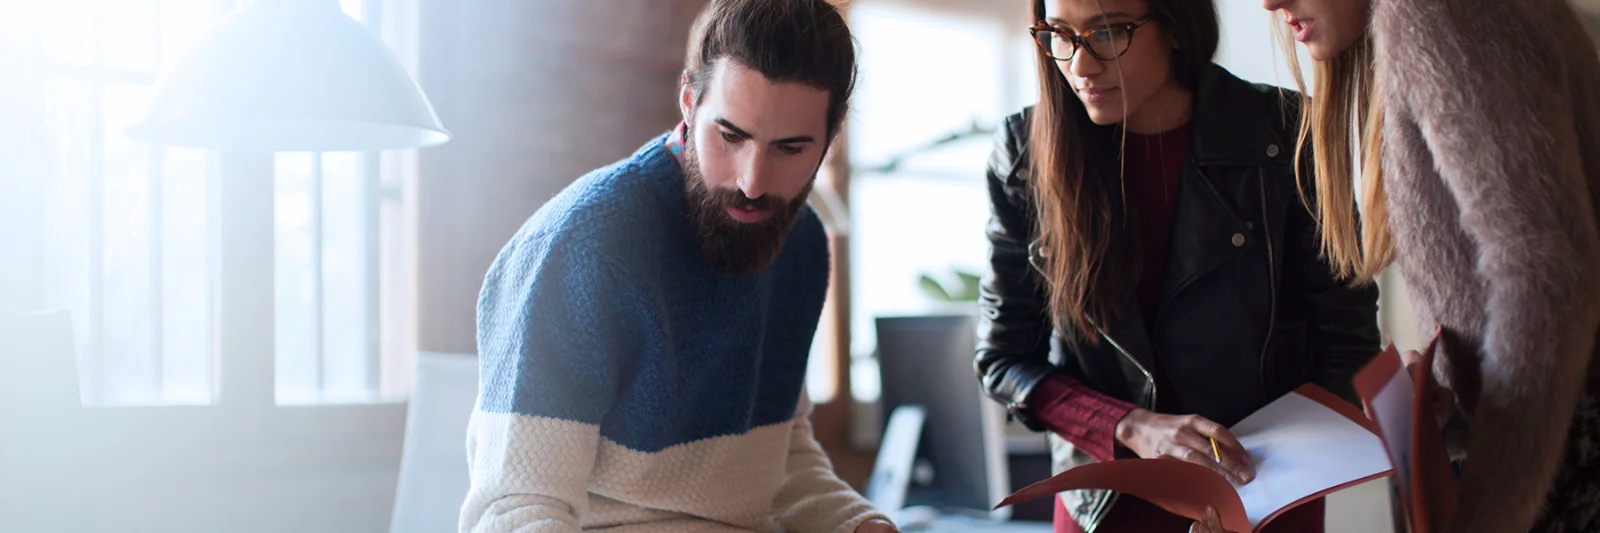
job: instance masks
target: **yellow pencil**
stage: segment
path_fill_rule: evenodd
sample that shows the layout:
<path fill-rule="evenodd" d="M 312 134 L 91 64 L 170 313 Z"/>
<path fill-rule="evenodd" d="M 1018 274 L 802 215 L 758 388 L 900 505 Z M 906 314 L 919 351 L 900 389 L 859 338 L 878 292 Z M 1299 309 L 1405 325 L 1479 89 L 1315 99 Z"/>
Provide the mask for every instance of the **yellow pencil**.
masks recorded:
<path fill-rule="evenodd" d="M 1220 464 L 1220 452 L 1217 443 L 1214 438 L 1208 438 L 1210 441 L 1214 456 L 1214 460 Z"/>

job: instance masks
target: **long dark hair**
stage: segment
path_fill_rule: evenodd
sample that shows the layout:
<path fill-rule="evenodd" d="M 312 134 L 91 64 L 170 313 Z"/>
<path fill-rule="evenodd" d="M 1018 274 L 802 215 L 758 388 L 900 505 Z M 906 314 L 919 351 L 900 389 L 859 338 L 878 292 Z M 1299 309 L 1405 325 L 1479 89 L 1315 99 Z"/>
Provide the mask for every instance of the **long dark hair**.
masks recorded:
<path fill-rule="evenodd" d="M 1138 251 L 1123 232 L 1119 156 L 1116 127 L 1098 126 L 1091 121 L 1086 109 L 1058 68 L 1057 61 L 1036 48 L 1040 98 L 1030 120 L 1031 195 L 1036 213 L 1035 232 L 1042 250 L 1036 257 L 1048 280 L 1049 307 L 1061 330 L 1095 342 L 1093 321 L 1105 321 L 1117 316 L 1116 299 L 1132 288 L 1138 275 Z M 1193 92 L 1211 63 L 1219 41 L 1219 22 L 1212 0 L 1149 0 L 1150 11 L 1166 39 L 1175 46 L 1172 63 L 1177 81 Z M 1044 0 L 1032 0 L 1035 21 L 1046 19 Z"/>

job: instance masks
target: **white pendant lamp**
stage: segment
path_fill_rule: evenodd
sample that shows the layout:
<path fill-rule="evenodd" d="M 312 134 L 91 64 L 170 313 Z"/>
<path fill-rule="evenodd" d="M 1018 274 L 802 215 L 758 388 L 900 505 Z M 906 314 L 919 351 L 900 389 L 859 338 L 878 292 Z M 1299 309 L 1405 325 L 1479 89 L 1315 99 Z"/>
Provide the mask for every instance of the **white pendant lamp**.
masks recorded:
<path fill-rule="evenodd" d="M 370 29 L 342 13 L 336 0 L 256 0 L 228 14 L 184 52 L 158 77 L 153 98 L 144 118 L 125 132 L 129 137 L 151 143 L 228 151 L 367 151 L 430 146 L 446 142 L 451 135 L 443 127 L 425 95 L 394 54 Z"/>

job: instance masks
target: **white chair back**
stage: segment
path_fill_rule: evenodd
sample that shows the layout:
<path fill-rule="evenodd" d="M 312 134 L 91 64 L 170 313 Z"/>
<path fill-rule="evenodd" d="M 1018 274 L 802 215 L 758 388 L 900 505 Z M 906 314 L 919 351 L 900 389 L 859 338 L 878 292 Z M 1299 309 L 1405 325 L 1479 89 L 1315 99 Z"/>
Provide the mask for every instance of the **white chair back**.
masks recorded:
<path fill-rule="evenodd" d="M 457 531 L 460 510 L 469 486 L 466 451 L 466 431 L 478 391 L 478 357 L 471 355 L 430 353 L 418 353 L 414 387 L 408 410 L 398 486 L 390 533 L 434 533 Z"/>

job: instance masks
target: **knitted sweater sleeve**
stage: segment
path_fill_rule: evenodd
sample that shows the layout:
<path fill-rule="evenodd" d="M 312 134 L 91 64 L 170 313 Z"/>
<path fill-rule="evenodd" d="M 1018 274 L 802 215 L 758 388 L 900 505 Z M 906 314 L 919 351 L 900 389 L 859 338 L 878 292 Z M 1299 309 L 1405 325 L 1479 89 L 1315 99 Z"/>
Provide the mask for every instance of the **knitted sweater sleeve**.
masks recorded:
<path fill-rule="evenodd" d="M 815 439 L 810 418 L 812 407 L 806 393 L 802 391 L 795 418 L 791 426 L 790 441 L 785 480 L 774 502 L 774 516 L 784 531 L 796 533 L 852 533 L 860 523 L 873 518 L 885 518 L 865 498 L 836 476 L 827 455 Z"/>
<path fill-rule="evenodd" d="M 507 246 L 488 273 L 478 305 L 478 338 L 480 362 L 480 393 L 469 427 L 468 448 L 470 488 L 462 510 L 459 529 L 463 532 L 579 532 L 587 506 L 590 481 L 599 445 L 600 425 L 616 396 L 628 354 L 637 353 L 636 340 L 621 323 L 638 324 L 639 316 L 617 274 L 583 250 L 587 247 L 542 242 L 538 237 L 520 237 Z"/>
<path fill-rule="evenodd" d="M 1033 405 L 1034 415 L 1044 427 L 1063 438 L 1098 461 L 1113 461 L 1116 444 L 1115 435 L 1117 424 L 1136 406 L 1103 394 L 1064 374 L 1056 373 L 1042 381 L 1033 391 L 1030 401 Z"/>

